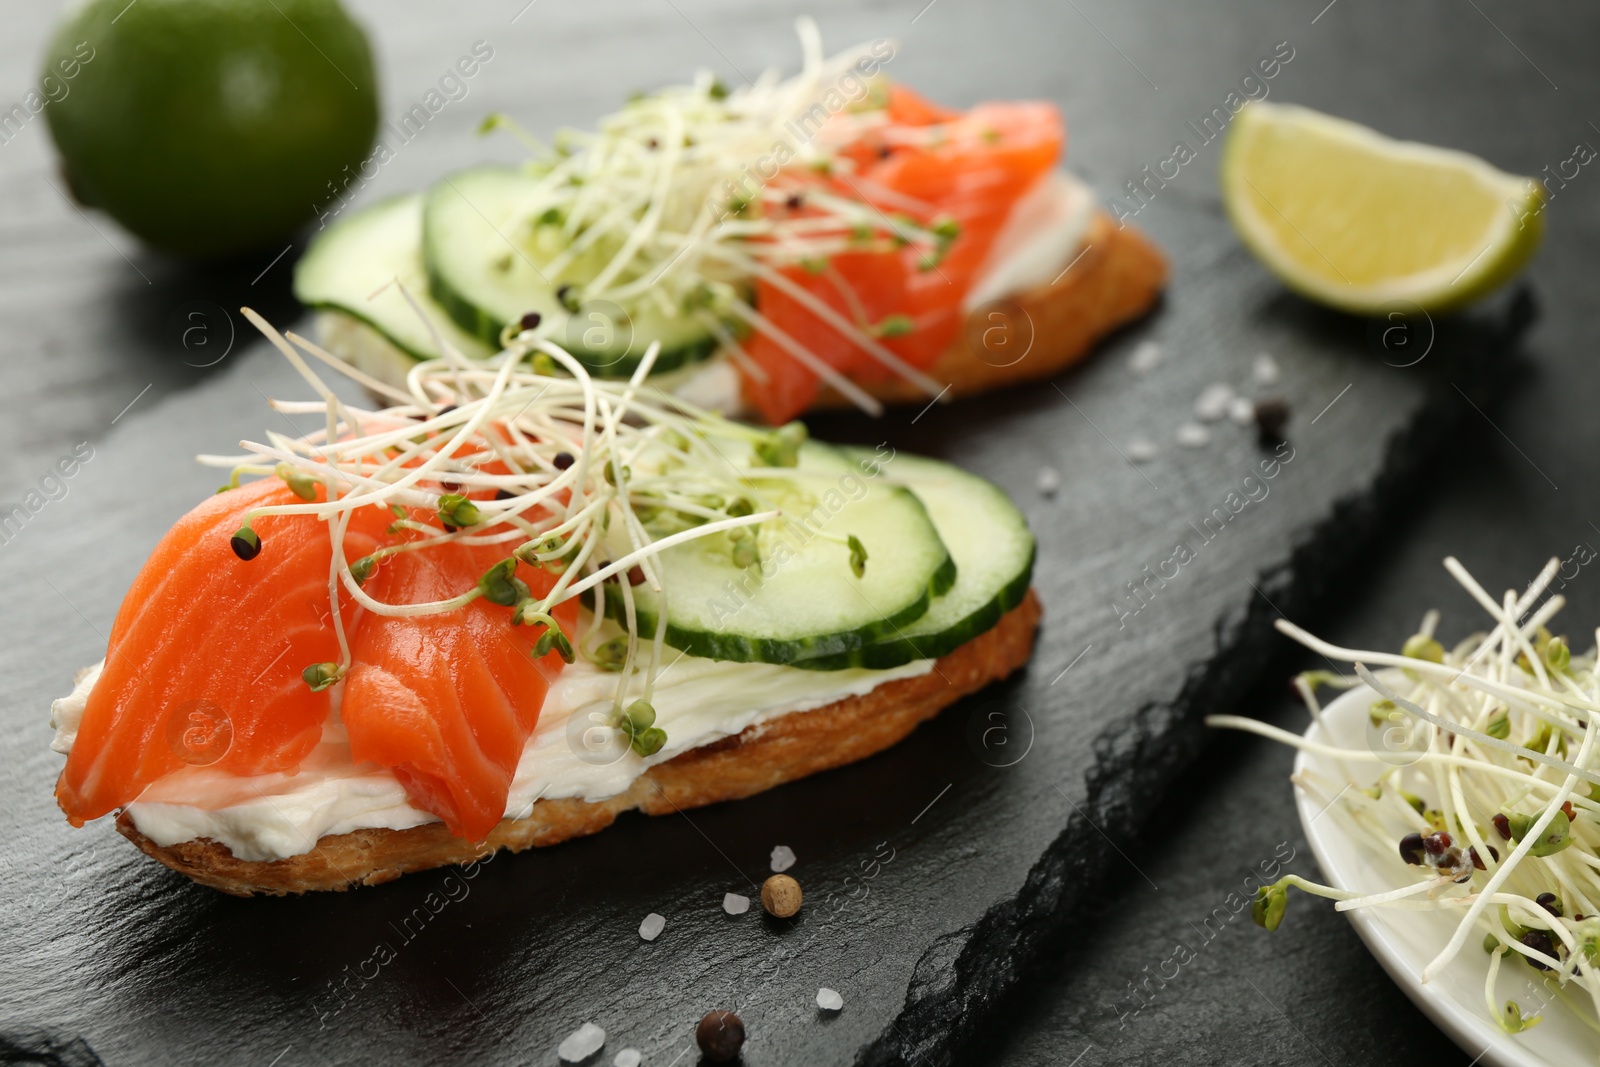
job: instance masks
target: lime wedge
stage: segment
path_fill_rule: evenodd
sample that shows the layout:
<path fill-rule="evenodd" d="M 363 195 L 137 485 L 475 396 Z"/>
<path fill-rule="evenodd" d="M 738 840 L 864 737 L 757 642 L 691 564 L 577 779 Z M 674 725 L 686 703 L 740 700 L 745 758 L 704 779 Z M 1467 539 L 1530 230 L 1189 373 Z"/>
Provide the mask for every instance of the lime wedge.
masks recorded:
<path fill-rule="evenodd" d="M 1536 251 L 1543 234 L 1543 188 L 1535 181 L 1505 173 L 1466 153 L 1390 139 L 1362 126 L 1301 107 L 1252 103 L 1237 115 L 1222 155 L 1221 180 L 1225 203 L 1239 237 L 1285 284 L 1311 299 L 1354 313 L 1371 314 L 1406 306 L 1430 312 L 1458 307 L 1483 296 L 1512 277 Z"/>

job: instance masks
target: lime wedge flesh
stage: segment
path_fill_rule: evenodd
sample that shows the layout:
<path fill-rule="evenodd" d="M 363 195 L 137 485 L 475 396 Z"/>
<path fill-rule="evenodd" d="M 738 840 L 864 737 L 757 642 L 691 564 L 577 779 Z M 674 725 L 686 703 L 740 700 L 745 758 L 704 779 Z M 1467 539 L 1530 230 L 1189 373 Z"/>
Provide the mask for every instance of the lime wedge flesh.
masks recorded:
<path fill-rule="evenodd" d="M 1509 175 L 1466 153 L 1389 139 L 1363 126 L 1300 107 L 1256 103 L 1246 106 L 1235 120 L 1224 150 L 1221 177 L 1225 206 L 1242 241 L 1286 284 L 1311 299 L 1354 313 L 1371 314 L 1397 309 L 1434 312 L 1461 306 L 1488 293 L 1516 274 L 1536 250 L 1543 234 L 1543 188 L 1530 179 Z"/>

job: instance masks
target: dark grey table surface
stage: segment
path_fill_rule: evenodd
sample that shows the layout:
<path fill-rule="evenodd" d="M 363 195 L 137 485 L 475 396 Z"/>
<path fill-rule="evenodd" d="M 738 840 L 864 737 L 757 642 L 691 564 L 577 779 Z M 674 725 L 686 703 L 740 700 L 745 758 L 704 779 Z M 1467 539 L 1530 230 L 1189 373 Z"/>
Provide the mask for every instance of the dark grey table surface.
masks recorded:
<path fill-rule="evenodd" d="M 484 156 L 471 131 L 483 111 L 504 106 L 540 129 L 603 112 L 627 89 L 673 81 L 698 64 L 726 73 L 794 63 L 793 15 L 813 13 L 833 45 L 892 35 L 902 42 L 894 73 L 953 104 L 991 97 L 1046 97 L 1065 106 L 1071 164 L 1106 193 L 1169 154 L 1185 123 L 1217 107 L 1260 56 L 1287 40 L 1295 56 L 1271 86 L 1273 98 L 1323 108 L 1397 134 L 1474 151 L 1507 169 L 1532 174 L 1568 158 L 1577 142 L 1600 143 L 1600 72 L 1590 54 L 1600 15 L 1575 3 L 1310 1 L 981 3 L 970 0 L 784 5 L 642 0 L 611 4 L 516 0 L 457 6 L 373 1 L 354 4 L 370 26 L 385 70 L 385 114 L 402 109 L 478 38 L 506 46 L 473 87 L 474 98 L 441 114 L 423 147 L 408 147 L 382 172 L 371 195 L 423 186 L 456 151 Z M 1381 1064 L 1425 1055 L 1439 1062 L 1468 1062 L 1395 989 L 1339 916 L 1305 901 L 1273 938 L 1242 922 L 1219 938 L 1147 1007 L 1130 1015 L 1126 984 L 1169 955 L 1173 939 L 1239 885 L 1247 870 L 1282 847 L 1296 849 L 1295 870 L 1314 868 L 1292 812 L 1286 751 L 1231 735 L 1216 738 L 1198 768 L 1171 783 L 1134 855 L 1139 869 L 1111 870 L 1101 891 L 982 1038 L 983 1057 L 994 1064 Z M 1547 245 L 1531 271 L 1544 310 L 1531 339 L 1532 367 L 1485 417 L 1474 412 L 1423 490 L 1390 517 L 1390 535 L 1350 576 L 1344 601 L 1320 618 L 1296 620 L 1353 645 L 1398 644 L 1429 605 L 1464 613 L 1471 608 L 1438 565 L 1444 554 L 1458 554 L 1491 589 L 1522 584 L 1548 557 L 1600 539 L 1600 510 L 1586 498 L 1600 464 L 1588 410 L 1599 381 L 1589 298 L 1600 220 L 1587 169 L 1551 201 Z M 46 131 L 38 121 L 0 149 L 0 314 L 6 350 L 0 373 L 0 498 L 16 496 L 77 441 L 98 439 L 125 410 L 195 386 L 227 347 L 227 323 L 213 318 L 209 349 L 179 343 L 186 313 L 248 288 L 280 320 L 294 314 L 283 284 L 293 253 L 200 278 L 148 258 L 103 218 L 80 217 L 60 193 Z M 544 37 L 578 32 L 614 43 L 585 62 L 592 76 L 552 79 L 541 99 L 511 98 L 512 64 L 528 62 Z M 13 6 L 0 45 L 0 92 L 22 98 L 54 8 Z M 1216 200 L 1213 148 L 1145 209 L 1154 226 L 1168 210 Z M 1245 711 L 1298 727 L 1301 717 L 1280 694 L 1296 663 L 1289 650 Z M 1566 589 L 1576 630 L 1598 616 L 1600 582 L 1586 573 Z M 131 341 L 169 344 L 170 361 L 117 363 L 103 354 Z M 76 303 L 87 284 L 101 303 L 90 316 Z M 4 605 L 13 620 L 29 616 L 28 604 Z M 25 558 L 6 551 L 0 567 Z"/>

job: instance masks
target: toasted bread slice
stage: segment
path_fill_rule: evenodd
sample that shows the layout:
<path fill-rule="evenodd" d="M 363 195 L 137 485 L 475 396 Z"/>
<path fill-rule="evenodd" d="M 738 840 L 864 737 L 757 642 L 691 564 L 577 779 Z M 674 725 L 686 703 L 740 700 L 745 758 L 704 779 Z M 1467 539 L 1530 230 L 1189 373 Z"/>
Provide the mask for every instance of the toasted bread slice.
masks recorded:
<path fill-rule="evenodd" d="M 161 847 L 139 832 L 126 812 L 118 814 L 117 829 L 151 857 L 200 883 L 233 895 L 281 895 L 381 884 L 408 872 L 480 860 L 500 849 L 521 850 L 599 832 L 629 809 L 659 816 L 745 796 L 866 757 L 893 745 L 954 701 L 1010 674 L 1028 660 L 1042 608 L 1032 590 L 990 630 L 936 661 L 930 673 L 887 683 L 867 693 L 808 711 L 792 713 L 750 727 L 737 735 L 688 751 L 645 772 L 625 793 L 599 802 L 564 799 L 538 801 L 527 818 L 503 820 L 483 843 L 452 837 L 441 822 L 403 830 L 369 829 L 322 838 L 311 852 L 281 860 L 261 862 L 237 860 L 226 846 L 205 838 Z"/>
<path fill-rule="evenodd" d="M 1084 242 L 1056 279 L 973 310 L 955 344 L 927 371 L 933 379 L 951 386 L 942 398 L 947 400 L 1053 376 L 1088 355 L 1098 340 L 1146 313 L 1158 299 L 1167 277 L 1167 262 L 1156 246 L 1134 228 L 1119 227 L 1104 212 L 1097 212 L 1085 233 Z M 895 378 L 862 386 L 881 401 L 894 404 L 926 404 L 930 399 L 911 381 Z M 825 386 L 816 406 L 831 408 L 851 406 L 848 399 Z"/>

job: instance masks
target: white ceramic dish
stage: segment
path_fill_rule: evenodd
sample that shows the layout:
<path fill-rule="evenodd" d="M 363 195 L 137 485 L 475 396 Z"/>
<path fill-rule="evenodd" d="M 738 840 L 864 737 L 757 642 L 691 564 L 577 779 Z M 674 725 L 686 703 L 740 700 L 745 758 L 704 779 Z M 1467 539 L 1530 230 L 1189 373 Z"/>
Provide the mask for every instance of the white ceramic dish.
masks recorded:
<path fill-rule="evenodd" d="M 1544 1022 L 1517 1035 L 1506 1034 L 1489 1015 L 1483 988 L 1490 961 L 1474 937 L 1443 975 L 1424 986 L 1421 972 L 1449 940 L 1455 925 L 1449 916 L 1432 911 L 1366 909 L 1346 913 L 1363 941 L 1402 991 L 1482 1067 L 1570 1067 L 1594 1064 L 1600 1056 L 1600 1039 L 1519 962 L 1509 960 L 1500 969 L 1497 1001 L 1517 1000 L 1526 1015 L 1541 1013 Z M 1394 865 L 1381 864 L 1372 844 L 1351 834 L 1341 820 L 1323 810 L 1326 801 L 1296 787 L 1296 800 L 1302 826 L 1328 884 L 1363 893 L 1397 887 Z M 1310 740 L 1366 750 L 1370 727 L 1367 710 L 1377 696 L 1363 685 L 1338 697 L 1322 713 L 1331 739 L 1315 723 L 1305 734 Z M 1296 776 L 1307 771 L 1330 783 L 1344 780 L 1330 757 L 1301 751 L 1295 763 Z M 1333 906 L 1331 902 L 1290 891 L 1290 911 L 1278 936 L 1292 935 L 1296 910 Z M 1352 767 L 1359 777 L 1371 762 Z"/>

